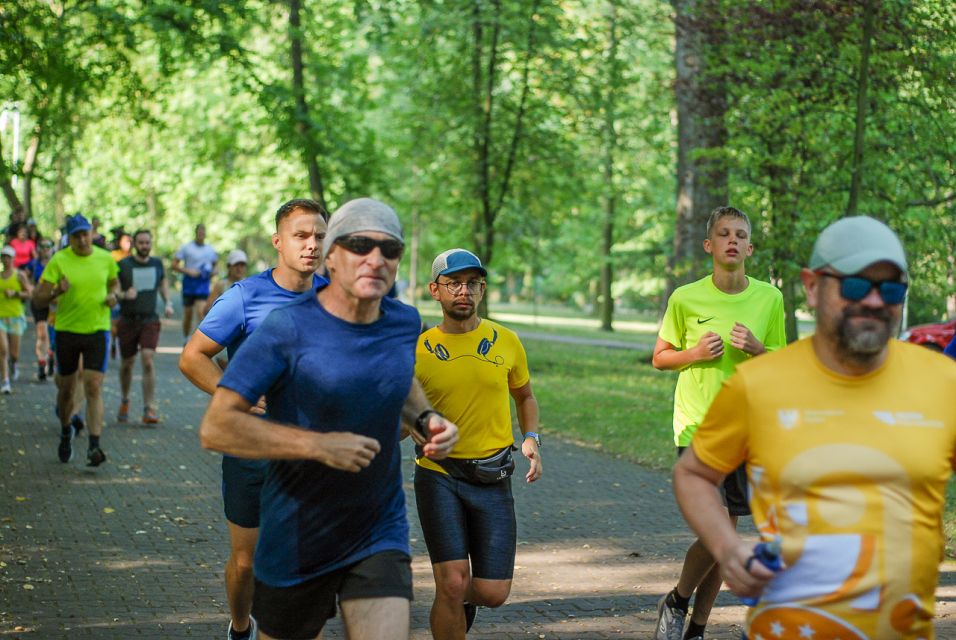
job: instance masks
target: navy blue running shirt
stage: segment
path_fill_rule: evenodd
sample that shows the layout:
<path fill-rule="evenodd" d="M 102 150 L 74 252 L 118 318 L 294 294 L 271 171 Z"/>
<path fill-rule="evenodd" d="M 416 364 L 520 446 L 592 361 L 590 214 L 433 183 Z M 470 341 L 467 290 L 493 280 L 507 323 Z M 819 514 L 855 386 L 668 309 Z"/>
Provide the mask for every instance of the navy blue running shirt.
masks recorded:
<path fill-rule="evenodd" d="M 230 360 L 244 341 L 259 325 L 272 310 L 293 300 L 304 293 L 284 289 L 275 282 L 271 268 L 238 282 L 223 293 L 214 303 L 210 310 L 198 327 L 202 333 L 220 345 L 225 346 Z M 320 284 L 328 282 L 320 276 L 313 275 L 313 293 Z"/>
<path fill-rule="evenodd" d="M 368 467 L 357 473 L 336 470 L 314 461 L 272 461 L 262 492 L 260 531 L 255 557 L 255 574 L 258 580 L 275 587 L 291 586 L 351 564 L 382 551 L 395 550 L 410 554 L 399 444 L 401 410 L 411 388 L 420 319 L 417 310 L 393 299 L 382 299 L 380 318 L 371 324 L 352 324 L 327 313 L 314 296 L 305 296 L 272 312 L 232 359 L 219 385 L 237 392 L 253 405 L 265 394 L 271 419 L 316 431 L 356 433 L 377 439 L 382 448 Z"/>

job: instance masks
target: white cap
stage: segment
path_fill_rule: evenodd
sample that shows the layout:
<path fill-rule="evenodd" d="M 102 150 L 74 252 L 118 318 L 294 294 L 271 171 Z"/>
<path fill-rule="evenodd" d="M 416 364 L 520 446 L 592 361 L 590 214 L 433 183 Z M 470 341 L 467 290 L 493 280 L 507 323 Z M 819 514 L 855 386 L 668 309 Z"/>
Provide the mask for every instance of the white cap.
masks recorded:
<path fill-rule="evenodd" d="M 237 249 L 232 251 L 228 254 L 226 262 L 227 266 L 232 266 L 239 263 L 248 263 L 248 258 L 245 252 L 239 249 Z"/>

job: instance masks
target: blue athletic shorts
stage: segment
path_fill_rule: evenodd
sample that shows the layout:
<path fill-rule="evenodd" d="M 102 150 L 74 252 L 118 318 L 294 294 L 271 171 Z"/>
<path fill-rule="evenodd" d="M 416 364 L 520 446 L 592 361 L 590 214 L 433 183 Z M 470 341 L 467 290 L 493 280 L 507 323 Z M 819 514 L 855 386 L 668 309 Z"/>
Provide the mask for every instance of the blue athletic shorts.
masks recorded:
<path fill-rule="evenodd" d="M 516 548 L 516 522 L 510 477 L 495 484 L 479 485 L 455 479 L 448 475 L 416 465 L 414 486 L 419 517 L 432 564 L 448 561 L 471 559 L 471 575 L 476 578 L 499 580 L 510 580 L 513 576 Z"/>
<path fill-rule="evenodd" d="M 107 368 L 110 339 L 110 332 L 106 330 L 88 334 L 82 334 L 63 331 L 56 331 L 55 349 L 56 359 L 59 374 L 64 377 L 78 372 L 80 356 L 82 356 L 84 370 L 105 372 Z"/>
<path fill-rule="evenodd" d="M 222 491 L 225 515 L 228 521 L 242 528 L 258 528 L 260 519 L 260 494 L 268 469 L 268 461 L 244 459 L 225 455 L 222 460 Z"/>

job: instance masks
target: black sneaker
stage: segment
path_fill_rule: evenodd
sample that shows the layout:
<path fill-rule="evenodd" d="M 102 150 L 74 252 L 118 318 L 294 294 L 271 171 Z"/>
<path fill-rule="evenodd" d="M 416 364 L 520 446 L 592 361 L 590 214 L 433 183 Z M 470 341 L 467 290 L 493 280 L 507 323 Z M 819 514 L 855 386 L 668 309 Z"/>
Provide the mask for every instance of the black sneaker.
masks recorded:
<path fill-rule="evenodd" d="M 466 625 L 466 634 L 472 628 L 474 621 L 476 617 L 477 610 L 477 606 L 473 604 L 468 602 L 463 603 Z"/>
<path fill-rule="evenodd" d="M 87 466 L 92 467 L 98 466 L 106 461 L 106 455 L 99 446 L 88 449 L 87 460 Z"/>
<path fill-rule="evenodd" d="M 58 454 L 59 460 L 63 463 L 67 463 L 71 461 L 73 457 L 73 441 L 75 434 L 73 427 L 70 427 L 69 435 L 61 435 L 60 442 L 58 448 Z"/>
<path fill-rule="evenodd" d="M 82 418 L 78 414 L 74 414 L 71 419 L 71 424 L 77 434 L 84 429 L 85 423 Z"/>

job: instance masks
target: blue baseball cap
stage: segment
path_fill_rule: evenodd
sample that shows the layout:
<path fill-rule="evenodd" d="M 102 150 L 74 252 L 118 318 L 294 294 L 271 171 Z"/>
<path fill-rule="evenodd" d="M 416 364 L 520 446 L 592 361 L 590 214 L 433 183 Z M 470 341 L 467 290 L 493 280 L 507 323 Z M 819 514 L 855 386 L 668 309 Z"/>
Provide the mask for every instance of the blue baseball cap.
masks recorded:
<path fill-rule="evenodd" d="M 81 231 L 91 230 L 92 227 L 89 221 L 81 214 L 78 213 L 73 216 L 69 217 L 66 224 L 66 231 L 68 236 Z"/>
<path fill-rule="evenodd" d="M 462 248 L 455 248 L 446 251 L 438 255 L 435 259 L 432 266 L 432 281 L 436 280 L 440 275 L 449 275 L 461 271 L 469 269 L 477 269 L 483 276 L 487 276 L 487 271 L 482 265 L 480 259 L 474 254 Z"/>

